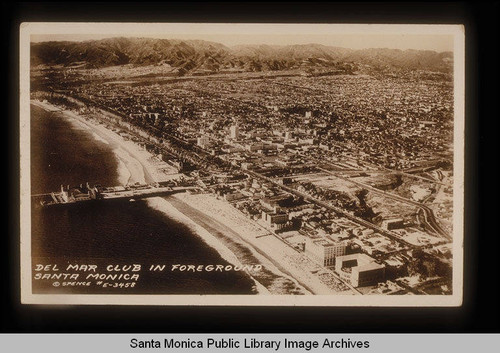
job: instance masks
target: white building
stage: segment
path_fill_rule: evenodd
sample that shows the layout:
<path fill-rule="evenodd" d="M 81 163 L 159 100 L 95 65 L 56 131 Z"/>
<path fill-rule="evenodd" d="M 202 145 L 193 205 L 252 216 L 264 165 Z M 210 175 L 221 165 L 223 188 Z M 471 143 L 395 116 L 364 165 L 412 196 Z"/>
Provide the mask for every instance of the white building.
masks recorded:
<path fill-rule="evenodd" d="M 282 231 L 286 230 L 290 228 L 292 224 L 289 220 L 288 214 L 284 213 L 270 212 L 262 211 L 262 220 L 267 223 L 268 227 L 269 226 L 276 231 Z"/>
<path fill-rule="evenodd" d="M 239 127 L 236 125 L 234 125 L 230 127 L 230 135 L 231 139 L 235 139 L 235 140 L 239 139 Z"/>
<path fill-rule="evenodd" d="M 376 263 L 372 257 L 362 253 L 340 256 L 336 259 L 335 270 L 340 276 L 341 278 L 350 282 L 352 286 L 357 287 L 369 286 L 384 281 L 385 275 L 385 266 L 381 264 Z"/>
<path fill-rule="evenodd" d="M 308 238 L 305 245 L 305 252 L 312 258 L 319 263 L 326 267 L 334 266 L 335 262 L 335 258 L 339 256 L 345 255 L 346 250 L 346 246 L 345 242 L 340 242 L 336 243 L 325 238 L 316 239 L 312 239 Z"/>
<path fill-rule="evenodd" d="M 203 148 L 205 148 L 210 144 L 210 140 L 208 136 L 202 136 L 197 139 L 197 145 Z"/>

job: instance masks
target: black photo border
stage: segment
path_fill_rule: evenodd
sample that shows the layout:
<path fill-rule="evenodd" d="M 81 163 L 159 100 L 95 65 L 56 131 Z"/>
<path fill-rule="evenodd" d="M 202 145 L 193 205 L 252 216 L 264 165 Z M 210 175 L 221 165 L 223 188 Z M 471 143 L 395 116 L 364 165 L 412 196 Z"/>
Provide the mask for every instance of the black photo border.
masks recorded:
<path fill-rule="evenodd" d="M 499 301 L 495 283 L 498 277 L 498 231 L 494 223 L 498 213 L 498 182 L 493 167 L 497 161 L 498 139 L 497 104 L 498 100 L 498 26 L 499 1 L 489 2 L 351 2 L 347 3 L 331 2 L 306 3 L 298 2 L 256 2 L 72 3 L 2 3 L 3 41 L 7 49 L 5 101 L 7 125 L 5 138 L 8 166 L 8 193 L 6 214 L 8 231 L 2 238 L 2 252 L 1 333 L 137 333 L 220 332 L 387 333 L 451 333 L 500 332 Z M 323 307 L 201 307 L 137 306 L 45 306 L 20 304 L 19 208 L 19 25 L 23 22 L 109 22 L 238 22 L 269 23 L 384 23 L 407 24 L 464 24 L 466 31 L 466 94 L 465 173 L 464 302 L 460 308 Z"/>

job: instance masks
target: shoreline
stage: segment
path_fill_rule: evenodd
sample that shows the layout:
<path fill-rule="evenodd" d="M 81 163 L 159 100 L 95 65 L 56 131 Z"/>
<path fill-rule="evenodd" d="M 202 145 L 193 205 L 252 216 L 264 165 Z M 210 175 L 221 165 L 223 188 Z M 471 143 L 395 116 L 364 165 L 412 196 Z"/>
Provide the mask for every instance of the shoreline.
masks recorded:
<path fill-rule="evenodd" d="M 289 281 L 289 285 L 293 285 L 295 291 L 301 294 L 313 294 L 314 292 L 308 285 L 299 281 L 285 268 L 268 256 L 260 249 L 254 246 L 247 241 L 236 231 L 205 212 L 194 207 L 182 197 L 178 194 L 165 198 L 170 205 L 189 218 L 193 222 L 204 229 L 214 233 L 220 233 L 220 236 L 226 238 L 218 241 L 230 244 L 225 246 L 234 248 L 236 252 L 241 251 L 237 249 L 243 247 L 252 253 L 246 256 L 255 259 L 264 266 L 266 270 L 277 276 L 276 281 Z M 277 288 L 274 291 L 281 289 Z M 268 292 L 272 292 L 270 289 Z"/>
<path fill-rule="evenodd" d="M 221 257 L 234 265 L 240 265 L 241 261 L 235 252 L 228 248 L 228 243 L 234 243 L 233 247 L 247 250 L 252 254 L 252 258 L 257 259 L 259 263 L 275 276 L 274 282 L 261 284 L 252 274 L 248 274 L 256 284 L 257 294 L 291 294 L 279 292 L 286 287 L 296 294 L 315 294 L 346 295 L 353 294 L 348 291 L 337 291 L 321 281 L 316 274 L 325 272 L 320 266 L 311 262 L 271 234 L 263 236 L 262 232 L 270 233 L 249 219 L 227 202 L 218 200 L 213 196 L 205 194 L 192 195 L 185 193 L 166 198 L 153 198 L 146 200 L 149 206 L 186 225 L 207 244 L 218 252 Z M 115 154 L 119 164 L 118 169 L 119 179 L 123 184 L 136 182 L 149 183 L 157 181 L 153 176 L 160 173 L 149 160 L 153 156 L 132 141 L 124 140 L 121 136 L 107 128 L 102 124 L 97 124 L 79 116 L 72 111 L 60 109 L 54 110 L 55 106 L 48 103 L 32 100 L 30 103 L 50 111 L 57 111 L 70 121 L 87 130 L 97 139 L 108 144 Z"/>
<path fill-rule="evenodd" d="M 111 148 L 118 162 L 118 176 L 119 182 L 123 185 L 136 182 L 143 183 L 151 183 L 156 181 L 150 174 L 147 158 L 143 153 L 148 153 L 136 144 L 130 141 L 126 141 L 119 135 L 100 124 L 93 123 L 71 111 L 57 108 L 51 104 L 34 100 L 31 100 L 30 103 L 48 111 L 60 113 L 62 117 L 72 124 L 75 128 L 86 130 L 96 140 L 106 144 Z"/>
<path fill-rule="evenodd" d="M 161 212 L 170 218 L 183 224 L 190 228 L 194 234 L 200 237 L 203 242 L 213 249 L 225 260 L 235 266 L 241 266 L 243 265 L 239 260 L 236 255 L 232 252 L 208 230 L 201 226 L 199 224 L 179 210 L 164 198 L 160 197 L 146 199 L 148 207 Z M 254 278 L 252 274 L 246 271 L 247 275 L 255 282 L 255 289 L 258 294 L 269 294 L 269 291 L 260 283 Z"/>
<path fill-rule="evenodd" d="M 150 175 L 154 174 L 153 167 L 146 158 L 152 155 L 131 141 L 125 141 L 121 136 L 99 124 L 92 123 L 70 111 L 59 109 L 49 103 L 31 100 L 30 103 L 47 111 L 61 113 L 62 117 L 71 123 L 75 128 L 87 130 L 96 139 L 108 145 L 113 151 L 118 162 L 118 177 L 120 182 L 124 185 L 131 182 L 148 183 L 157 181 Z M 147 199 L 148 206 L 163 213 L 165 215 L 186 225 L 203 241 L 213 249 L 225 260 L 234 265 L 242 265 L 235 255 L 215 236 L 185 215 L 167 201 L 159 197 Z M 247 275 L 251 278 L 254 283 L 257 294 L 264 294 L 269 293 L 265 286 L 258 282 L 248 271 Z M 142 171 L 137 169 L 138 163 L 141 167 Z M 126 142 L 130 146 L 124 146 Z"/>
<path fill-rule="evenodd" d="M 124 185 L 137 182 L 142 183 L 154 183 L 156 180 L 150 171 L 151 167 L 147 159 L 151 157 L 148 152 L 143 149 L 132 141 L 126 141 L 119 135 L 113 131 L 108 129 L 101 124 L 96 124 L 85 119 L 70 111 L 66 110 L 61 112 L 86 127 L 93 135 L 96 140 L 105 140 L 113 151 L 122 168 L 117 171 L 121 177 L 120 182 Z M 128 180 L 124 179 L 128 170 Z M 94 134 L 98 136 L 97 138 Z"/>
<path fill-rule="evenodd" d="M 238 239 L 243 244 L 252 249 L 259 255 L 267 259 L 276 270 L 283 273 L 309 292 L 309 294 L 330 295 L 347 295 L 354 294 L 349 291 L 337 291 L 323 283 L 313 272 L 326 273 L 325 269 L 309 260 L 303 253 L 299 253 L 270 233 L 255 222 L 248 219 L 238 210 L 228 203 L 207 194 L 177 194 L 170 197 L 178 201 L 173 205 L 195 210 L 195 214 L 189 213 L 194 221 L 202 222 L 208 219 L 215 223 L 216 227 L 227 228 L 233 233 L 232 237 Z M 272 256 L 267 255 L 272 252 Z"/>

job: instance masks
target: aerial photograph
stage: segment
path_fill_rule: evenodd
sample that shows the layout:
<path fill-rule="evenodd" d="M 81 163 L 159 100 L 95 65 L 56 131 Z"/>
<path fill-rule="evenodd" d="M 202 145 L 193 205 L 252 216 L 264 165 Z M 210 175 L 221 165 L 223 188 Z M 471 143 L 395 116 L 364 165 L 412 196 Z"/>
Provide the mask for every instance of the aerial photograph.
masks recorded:
<path fill-rule="evenodd" d="M 457 102 L 455 35 L 441 31 L 375 31 L 354 27 L 348 31 L 323 25 L 172 25 L 150 29 L 133 26 L 100 34 L 88 23 L 86 34 L 81 28 L 31 31 L 26 47 L 26 112 L 21 118 L 21 155 L 26 157 L 27 168 L 21 171 L 27 181 L 25 218 L 30 220 L 23 238 L 23 287 L 35 303 L 46 298 L 122 298 L 160 296 L 166 305 L 169 297 L 202 300 L 204 296 L 219 298 L 223 306 L 236 298 L 238 303 L 265 303 L 265 298 L 309 298 L 310 303 L 335 304 L 336 298 L 355 298 L 360 305 L 372 305 L 384 297 L 388 306 L 401 298 L 445 298 L 460 295 L 462 235 L 456 224 L 458 186 L 463 176 L 457 174 Z"/>

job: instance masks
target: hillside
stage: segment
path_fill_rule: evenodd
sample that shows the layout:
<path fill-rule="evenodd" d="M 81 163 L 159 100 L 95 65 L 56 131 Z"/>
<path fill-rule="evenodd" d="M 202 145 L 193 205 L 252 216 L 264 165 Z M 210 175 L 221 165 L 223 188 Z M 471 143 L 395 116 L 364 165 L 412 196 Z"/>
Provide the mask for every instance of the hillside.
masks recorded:
<path fill-rule="evenodd" d="M 315 72 L 327 70 L 351 73 L 363 67 L 369 67 L 377 70 L 386 69 L 435 71 L 448 73 L 452 71 L 453 57 L 451 52 L 438 53 L 434 51 L 383 49 L 369 49 L 357 50 L 313 44 L 281 46 L 257 45 L 244 45 L 228 47 L 218 43 L 199 40 L 176 40 L 141 38 L 125 38 L 124 37 L 80 42 L 44 42 L 31 44 L 31 66 L 44 65 L 82 66 L 88 68 L 97 68 L 129 64 L 140 66 L 168 64 L 174 68 L 181 74 L 200 71 L 217 72 L 228 70 L 259 71 L 271 71 L 289 69 L 300 69 L 311 72 Z"/>

